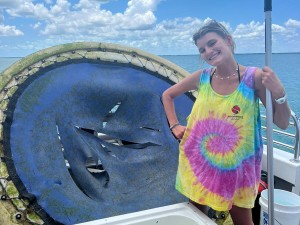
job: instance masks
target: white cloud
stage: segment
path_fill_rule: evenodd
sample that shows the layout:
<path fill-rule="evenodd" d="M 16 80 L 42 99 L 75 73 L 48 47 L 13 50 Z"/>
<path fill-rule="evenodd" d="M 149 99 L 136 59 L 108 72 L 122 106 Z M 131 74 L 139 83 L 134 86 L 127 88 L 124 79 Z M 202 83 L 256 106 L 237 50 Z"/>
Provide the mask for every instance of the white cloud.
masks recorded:
<path fill-rule="evenodd" d="M 32 43 L 30 46 L 48 47 L 52 45 L 78 41 L 95 41 L 110 42 L 128 45 L 159 54 L 188 54 L 192 52 L 197 54 L 197 50 L 192 40 L 192 34 L 210 18 L 201 19 L 189 17 L 166 20 L 158 22 L 154 12 L 161 0 L 129 0 L 126 8 L 123 12 L 113 13 L 105 9 L 105 4 L 115 0 L 78 0 L 74 1 L 66 0 L 46 0 L 42 1 L 30 0 L 1 0 L 0 12 L 0 35 L 12 36 L 23 35 L 23 33 L 15 26 L 4 25 L 4 18 L 1 9 L 10 15 L 10 18 L 19 17 L 30 18 L 31 28 L 39 32 L 44 38 L 37 44 Z M 253 21 L 233 27 L 227 22 L 223 20 L 222 24 L 232 33 L 237 45 L 238 52 L 260 52 L 264 50 L 264 23 Z M 274 24 L 272 25 L 274 40 L 286 40 L 300 34 L 297 30 L 300 26 L 300 21 L 289 19 L 284 25 Z M 20 27 L 26 25 L 18 24 Z"/>
<path fill-rule="evenodd" d="M 119 27 L 123 29 L 125 30 L 128 29 L 128 30 L 137 29 L 142 30 L 152 28 L 156 21 L 156 18 L 152 11 L 147 11 L 142 14 L 139 13 L 131 15 L 125 14 L 123 17 L 122 22 L 122 26 Z"/>
<path fill-rule="evenodd" d="M 40 24 L 42 23 L 39 22 L 35 23 L 33 26 L 32 24 L 33 29 L 37 29 L 42 25 Z"/>
<path fill-rule="evenodd" d="M 272 33 L 282 33 L 282 34 L 287 32 L 287 29 L 284 27 L 277 24 L 272 24 Z"/>
<path fill-rule="evenodd" d="M 3 8 L 1 9 L 5 8 L 3 9 L 8 8 L 17 7 L 19 3 L 20 4 L 23 2 L 20 0 L 1 0 L 0 9 Z"/>
<path fill-rule="evenodd" d="M 47 9 L 42 5 L 31 5 L 31 15 L 36 15 L 36 17 L 45 20 L 45 27 L 41 29 L 41 33 L 45 35 L 72 35 L 76 34 L 95 35 L 100 35 L 104 33 L 106 37 L 109 31 L 113 35 L 124 32 L 128 30 L 143 30 L 151 28 L 155 25 L 156 18 L 153 12 L 155 9 L 159 1 L 155 0 L 129 1 L 128 6 L 124 13 L 119 13 L 113 14 L 109 11 L 102 9 L 100 5 L 108 1 L 85 0 L 81 0 L 76 4 L 72 6 L 67 0 L 57 0 L 56 4 Z M 22 12 L 28 15 L 29 10 L 21 9 L 14 9 L 14 11 L 9 11 L 11 15 L 12 13 L 19 14 Z M 42 11 L 42 13 L 36 13 Z"/>
<path fill-rule="evenodd" d="M 79 3 L 75 4 L 74 7 L 75 8 L 80 9 L 82 8 L 87 9 L 91 9 L 98 8 L 99 5 L 106 3 L 107 3 L 111 0 L 80 0 Z M 95 7 L 96 6 L 98 7 Z"/>
<path fill-rule="evenodd" d="M 21 17 L 19 16 L 27 17 L 31 17 L 39 19 L 44 18 L 48 11 L 44 4 L 39 3 L 35 4 L 30 0 L 23 0 L 25 1 L 17 0 L 12 0 L 13 4 L 15 4 L 14 7 L 10 7 L 5 11 L 10 15 L 16 17 Z"/>
<path fill-rule="evenodd" d="M 0 36 L 19 36 L 24 35 L 23 32 L 15 28 L 17 27 L 14 26 L 9 26 L 1 24 L 0 25 Z"/>
<path fill-rule="evenodd" d="M 51 0 L 44 0 L 46 4 L 52 4 L 54 2 Z"/>
<path fill-rule="evenodd" d="M 284 24 L 288 27 L 296 28 L 300 28 L 300 21 L 295 20 L 291 19 L 290 19 Z"/>
<path fill-rule="evenodd" d="M 64 15 L 68 15 L 70 12 L 70 8 L 71 4 L 67 1 L 69 0 L 57 0 L 55 5 L 52 6 L 49 13 L 51 13 L 51 18 L 58 16 Z"/>
<path fill-rule="evenodd" d="M 261 38 L 264 34 L 264 24 L 259 23 L 259 22 L 252 21 L 248 24 L 239 24 L 233 32 L 233 34 L 234 38 L 239 39 L 256 39 Z"/>

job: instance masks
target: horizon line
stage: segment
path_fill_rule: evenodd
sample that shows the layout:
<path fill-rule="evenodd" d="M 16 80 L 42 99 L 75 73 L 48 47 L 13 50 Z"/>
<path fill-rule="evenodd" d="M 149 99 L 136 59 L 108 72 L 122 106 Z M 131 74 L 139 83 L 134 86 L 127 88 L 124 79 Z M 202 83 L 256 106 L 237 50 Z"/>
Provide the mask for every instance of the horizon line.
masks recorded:
<path fill-rule="evenodd" d="M 198 54 L 193 54 L 195 53 L 187 54 L 155 54 L 151 53 L 151 54 L 159 56 L 185 56 L 200 55 Z M 0 58 L 23 58 L 28 56 L 32 54 L 27 54 L 29 55 L 21 56 L 1 56 L 0 54 Z M 234 55 L 244 55 L 249 54 L 247 55 L 252 54 L 265 54 L 265 52 L 255 52 L 253 53 L 234 53 Z M 271 54 L 299 54 L 300 52 L 274 52 Z"/>

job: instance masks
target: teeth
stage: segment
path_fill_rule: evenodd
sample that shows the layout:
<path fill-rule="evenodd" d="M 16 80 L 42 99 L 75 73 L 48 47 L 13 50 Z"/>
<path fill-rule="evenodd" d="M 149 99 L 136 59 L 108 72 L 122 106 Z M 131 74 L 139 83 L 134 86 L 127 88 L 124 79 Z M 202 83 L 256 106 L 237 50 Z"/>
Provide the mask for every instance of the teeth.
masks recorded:
<path fill-rule="evenodd" d="M 211 60 L 216 56 L 214 54 L 213 56 L 208 59 Z"/>
<path fill-rule="evenodd" d="M 209 58 L 209 60 L 211 60 L 215 57 L 219 55 L 220 52 L 218 52 L 216 53 Z"/>

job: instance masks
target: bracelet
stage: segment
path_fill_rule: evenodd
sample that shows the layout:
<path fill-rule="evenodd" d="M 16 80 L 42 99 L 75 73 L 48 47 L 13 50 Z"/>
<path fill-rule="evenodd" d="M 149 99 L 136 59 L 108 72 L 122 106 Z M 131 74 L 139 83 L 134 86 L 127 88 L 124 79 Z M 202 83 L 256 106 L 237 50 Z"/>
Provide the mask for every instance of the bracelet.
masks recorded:
<path fill-rule="evenodd" d="M 178 123 L 176 123 L 171 126 L 170 127 L 171 132 L 176 126 L 180 125 L 179 121 Z"/>
<path fill-rule="evenodd" d="M 285 103 L 287 99 L 287 95 L 286 94 L 285 89 L 283 89 L 283 97 L 281 97 L 277 99 L 275 99 L 275 101 L 277 104 L 281 104 Z"/>

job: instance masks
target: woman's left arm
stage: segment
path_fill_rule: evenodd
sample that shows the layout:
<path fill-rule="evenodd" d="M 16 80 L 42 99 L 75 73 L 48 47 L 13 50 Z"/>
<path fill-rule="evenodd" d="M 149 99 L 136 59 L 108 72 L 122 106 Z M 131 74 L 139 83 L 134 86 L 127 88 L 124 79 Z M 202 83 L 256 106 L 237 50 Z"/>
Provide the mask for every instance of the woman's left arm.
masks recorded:
<path fill-rule="evenodd" d="M 255 75 L 255 87 L 258 96 L 264 105 L 266 106 L 266 87 L 271 93 L 272 98 L 273 114 L 273 120 L 276 125 L 281 129 L 285 129 L 289 126 L 289 122 L 291 114 L 291 110 L 290 110 L 286 96 L 285 90 L 281 82 L 277 76 L 272 69 L 266 66 L 262 69 L 257 69 Z"/>

